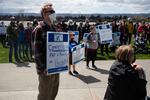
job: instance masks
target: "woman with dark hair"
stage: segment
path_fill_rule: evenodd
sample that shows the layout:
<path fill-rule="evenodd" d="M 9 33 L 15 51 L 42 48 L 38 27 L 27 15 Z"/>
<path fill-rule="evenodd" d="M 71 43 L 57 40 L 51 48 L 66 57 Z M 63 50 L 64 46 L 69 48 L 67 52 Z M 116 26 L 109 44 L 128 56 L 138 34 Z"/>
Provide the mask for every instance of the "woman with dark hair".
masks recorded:
<path fill-rule="evenodd" d="M 146 94 L 147 94 L 146 89 L 146 85 L 147 83 L 145 74 L 143 68 L 141 66 L 134 63 L 135 59 L 134 51 L 132 47 L 128 45 L 122 45 L 124 46 L 120 46 L 116 51 L 116 60 L 112 65 L 110 69 L 109 77 L 108 80 L 108 84 L 106 92 L 104 98 L 104 100 L 145 100 Z"/>

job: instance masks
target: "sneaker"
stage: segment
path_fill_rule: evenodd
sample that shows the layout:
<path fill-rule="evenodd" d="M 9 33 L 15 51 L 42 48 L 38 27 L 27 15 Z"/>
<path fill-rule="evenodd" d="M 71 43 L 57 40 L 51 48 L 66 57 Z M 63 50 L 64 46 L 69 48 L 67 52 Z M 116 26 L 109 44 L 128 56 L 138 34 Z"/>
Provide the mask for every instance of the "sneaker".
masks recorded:
<path fill-rule="evenodd" d="M 97 67 L 95 65 L 91 67 L 93 67 L 93 68 L 97 69 Z"/>
<path fill-rule="evenodd" d="M 73 71 L 74 74 L 80 74 L 76 71 Z"/>
<path fill-rule="evenodd" d="M 73 75 L 71 71 L 68 72 L 69 75 Z"/>

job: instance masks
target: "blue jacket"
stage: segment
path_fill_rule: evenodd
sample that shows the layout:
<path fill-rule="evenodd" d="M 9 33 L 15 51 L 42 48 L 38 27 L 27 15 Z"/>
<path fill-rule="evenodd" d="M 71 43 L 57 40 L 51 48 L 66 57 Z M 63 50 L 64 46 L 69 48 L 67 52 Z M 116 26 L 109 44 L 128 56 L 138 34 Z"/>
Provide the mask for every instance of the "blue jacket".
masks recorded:
<path fill-rule="evenodd" d="M 75 46 L 79 44 L 74 40 L 71 40 L 69 43 L 69 53 L 71 53 L 71 49 Z"/>

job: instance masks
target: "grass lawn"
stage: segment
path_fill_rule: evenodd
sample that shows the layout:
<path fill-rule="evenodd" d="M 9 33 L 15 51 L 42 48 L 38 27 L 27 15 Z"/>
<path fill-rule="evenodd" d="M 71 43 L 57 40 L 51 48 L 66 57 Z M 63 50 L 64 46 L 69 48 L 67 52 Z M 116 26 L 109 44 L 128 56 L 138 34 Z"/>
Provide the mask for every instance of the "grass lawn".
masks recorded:
<path fill-rule="evenodd" d="M 0 63 L 8 63 L 8 48 L 3 48 L 1 44 L 0 45 Z M 97 60 L 110 60 L 115 59 L 114 53 L 109 53 L 109 55 L 106 55 L 104 51 L 104 56 L 101 55 L 99 50 L 98 49 Z M 137 54 L 136 57 L 138 59 L 150 59 L 150 54 Z M 13 59 L 13 61 L 14 61 L 14 60 Z"/>
<path fill-rule="evenodd" d="M 8 63 L 8 48 L 3 48 L 1 44 L 0 45 L 0 63 Z"/>

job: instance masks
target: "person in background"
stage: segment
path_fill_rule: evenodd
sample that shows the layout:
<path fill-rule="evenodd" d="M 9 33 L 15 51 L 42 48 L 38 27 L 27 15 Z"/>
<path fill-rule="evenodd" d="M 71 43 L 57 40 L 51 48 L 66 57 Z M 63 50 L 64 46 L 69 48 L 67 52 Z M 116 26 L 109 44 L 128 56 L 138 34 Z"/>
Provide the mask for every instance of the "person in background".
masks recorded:
<path fill-rule="evenodd" d="M 146 95 L 147 93 L 146 89 L 146 85 L 147 83 L 145 74 L 143 69 L 142 66 L 135 63 L 135 58 L 134 51 L 132 47 L 128 45 L 121 45 L 116 51 L 116 60 L 112 65 L 110 69 L 108 80 L 108 85 L 105 93 L 104 100 L 145 100 Z"/>
<path fill-rule="evenodd" d="M 10 20 L 11 20 L 10 24 L 7 28 L 8 41 L 9 49 L 9 62 L 12 63 L 13 61 L 12 62 L 13 49 L 14 51 L 14 57 L 17 63 L 21 62 L 20 61 L 18 57 L 18 41 L 17 43 L 18 35 L 18 29 L 16 24 L 15 23 L 15 17 L 11 17 Z"/>
<path fill-rule="evenodd" d="M 138 35 L 141 34 L 143 35 L 143 30 L 144 32 L 143 27 L 143 25 L 140 21 L 137 31 L 138 31 Z"/>
<path fill-rule="evenodd" d="M 34 30 L 35 33 L 34 46 L 35 60 L 37 72 L 39 81 L 39 85 L 38 87 L 39 93 L 37 99 L 40 100 L 55 100 L 56 97 L 58 92 L 59 86 L 59 74 L 53 74 L 48 76 L 48 75 L 45 74 L 47 73 L 46 66 L 46 49 L 47 41 L 46 43 L 47 37 L 47 31 L 51 31 L 55 32 L 57 30 L 54 27 L 54 22 L 56 21 L 56 17 L 55 12 L 53 8 L 51 3 L 47 3 L 43 5 L 41 9 L 41 15 L 43 20 Z"/>
<path fill-rule="evenodd" d="M 89 62 L 92 61 L 92 67 L 96 69 L 98 67 L 95 66 L 95 62 L 97 53 L 98 43 L 99 38 L 98 37 L 98 33 L 96 33 L 96 29 L 94 25 L 93 25 L 91 26 L 90 27 L 90 33 L 87 38 L 87 49 L 85 50 L 87 50 L 86 54 L 87 52 L 86 65 L 88 69 L 89 67 Z"/>
<path fill-rule="evenodd" d="M 61 28 L 63 28 L 61 23 L 58 23 L 56 26 L 57 32 L 63 32 L 63 29 Z"/>
<path fill-rule="evenodd" d="M 74 31 L 77 31 L 78 29 L 78 24 L 77 26 L 76 21 L 74 21 L 73 28 L 74 26 Z"/>
<path fill-rule="evenodd" d="M 19 56 L 21 60 L 24 60 L 26 58 L 25 53 L 25 48 L 26 44 L 25 37 L 25 31 L 23 23 L 19 23 L 18 29 L 19 33 L 18 42 L 18 48 L 19 46 L 18 50 Z"/>
<path fill-rule="evenodd" d="M 81 22 L 80 21 L 78 29 L 79 33 L 79 40 L 80 42 L 83 38 L 83 23 Z"/>
<path fill-rule="evenodd" d="M 0 24 L 0 41 L 3 47 L 6 47 L 6 32 L 7 34 L 6 29 L 6 25 L 5 27 L 3 20 Z"/>
<path fill-rule="evenodd" d="M 83 36 L 84 34 L 85 33 L 89 33 L 90 31 L 90 26 L 88 18 L 87 20 L 86 18 L 85 23 L 83 26 Z"/>
<path fill-rule="evenodd" d="M 150 22 L 147 26 L 148 30 L 147 39 L 147 41 L 150 45 Z"/>
<path fill-rule="evenodd" d="M 38 25 L 38 20 L 36 19 L 33 20 L 32 29 L 33 29 L 31 37 L 31 39 L 32 49 L 33 47 L 32 52 L 33 58 L 34 56 L 34 42 L 35 36 L 35 32 L 34 28 L 35 30 Z"/>
<path fill-rule="evenodd" d="M 119 28 L 120 34 L 120 45 L 126 45 L 128 40 L 128 31 L 125 21 L 121 21 L 120 24 Z"/>
<path fill-rule="evenodd" d="M 143 29 L 143 35 L 145 39 L 147 39 L 148 31 L 148 27 L 147 27 L 145 22 L 142 22 L 143 27 L 142 25 Z"/>
<path fill-rule="evenodd" d="M 134 41 L 136 39 L 137 35 L 138 31 L 137 33 L 138 23 L 136 23 L 132 26 L 134 26 L 133 32 L 134 36 Z"/>
<path fill-rule="evenodd" d="M 128 31 L 128 44 L 131 44 L 132 34 L 133 34 L 134 26 L 132 20 L 130 19 L 127 25 Z"/>
<path fill-rule="evenodd" d="M 69 48 L 69 66 L 68 70 L 69 68 L 68 72 L 69 70 L 68 74 L 72 75 L 75 74 L 75 75 L 80 74 L 76 71 L 75 67 L 75 64 L 72 63 L 72 53 L 71 49 L 75 46 L 79 44 L 74 40 L 74 34 L 75 33 L 71 32 L 68 34 L 70 35 Z M 73 74 L 71 71 L 71 65 L 73 68 Z"/>
<path fill-rule="evenodd" d="M 75 29 L 74 25 L 73 20 L 69 20 L 68 23 L 67 31 L 75 31 Z"/>
<path fill-rule="evenodd" d="M 31 37 L 32 37 L 32 24 L 30 23 L 29 22 L 27 23 L 27 27 L 25 28 L 25 41 L 26 41 L 26 49 L 25 49 L 25 53 L 29 61 L 31 59 L 32 60 L 33 58 L 32 58 L 32 45 L 31 45 Z M 29 55 L 28 55 L 29 52 Z M 30 51 L 28 52 L 28 51 Z M 29 57 L 30 56 L 30 57 Z"/>
<path fill-rule="evenodd" d="M 64 22 L 66 21 L 62 21 L 62 28 L 63 32 L 67 32 L 67 27 L 68 27 L 66 23 Z"/>

